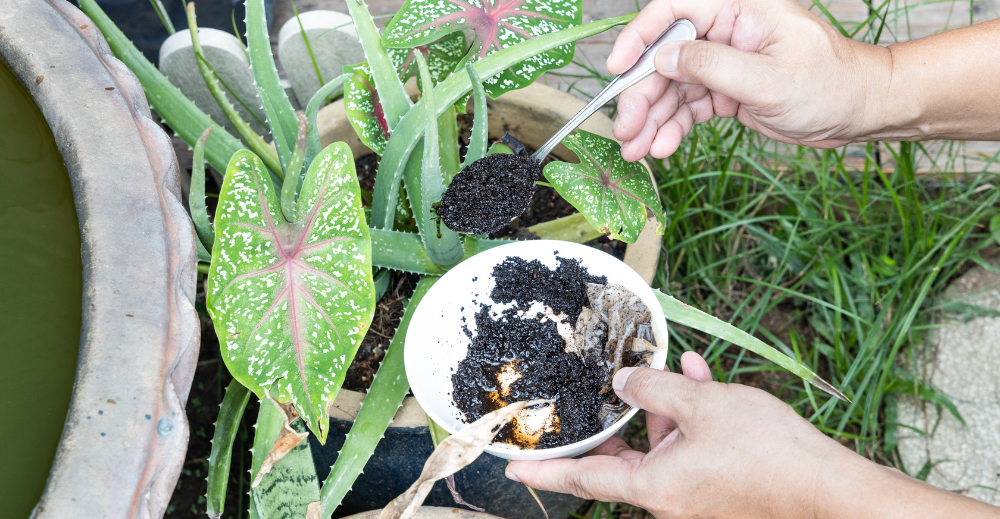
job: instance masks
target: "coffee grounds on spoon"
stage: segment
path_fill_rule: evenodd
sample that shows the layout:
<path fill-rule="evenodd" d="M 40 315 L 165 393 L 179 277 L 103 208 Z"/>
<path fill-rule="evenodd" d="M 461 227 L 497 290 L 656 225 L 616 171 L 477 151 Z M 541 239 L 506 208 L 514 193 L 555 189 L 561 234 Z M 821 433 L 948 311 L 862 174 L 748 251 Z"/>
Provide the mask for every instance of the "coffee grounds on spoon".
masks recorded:
<path fill-rule="evenodd" d="M 532 158 L 506 154 L 494 154 L 475 161 L 455 176 L 444 194 L 436 212 L 447 227 L 459 233 L 474 234 L 483 234 L 497 231 L 522 214 L 531 202 L 540 170 L 540 162 Z"/>

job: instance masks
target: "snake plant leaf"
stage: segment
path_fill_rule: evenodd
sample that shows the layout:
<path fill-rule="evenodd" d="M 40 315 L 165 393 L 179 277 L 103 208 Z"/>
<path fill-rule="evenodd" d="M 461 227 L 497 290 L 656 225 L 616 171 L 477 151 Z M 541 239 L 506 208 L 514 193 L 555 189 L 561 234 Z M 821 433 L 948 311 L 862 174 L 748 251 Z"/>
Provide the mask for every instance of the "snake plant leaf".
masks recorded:
<path fill-rule="evenodd" d="M 375 300 L 371 266 L 371 240 L 365 220 L 352 155 L 346 143 L 334 143 L 321 152 L 312 163 L 303 182 L 294 222 L 285 221 L 275 192 L 259 158 L 247 151 L 236 152 L 228 167 L 217 210 L 215 251 L 207 280 L 207 305 L 220 339 L 223 358 L 235 378 L 262 398 L 266 387 L 279 402 L 290 402 L 322 443 L 327 436 L 327 407 L 334 399 L 373 316 Z"/>
<path fill-rule="evenodd" d="M 376 153 L 382 155 L 386 147 L 390 132 L 388 122 L 371 74 L 370 68 L 367 62 L 350 65 L 344 67 L 345 74 L 352 74 L 345 87 L 344 101 L 347 118 L 362 142 Z"/>
<path fill-rule="evenodd" d="M 475 35 L 464 61 L 476 61 L 510 46 L 544 35 L 579 25 L 582 21 L 582 0 L 408 0 L 388 24 L 383 35 L 383 42 L 390 48 L 406 48 L 429 44 L 445 34 L 467 30 Z M 525 59 L 485 80 L 485 87 L 490 96 L 495 98 L 506 92 L 528 86 L 544 72 L 567 65 L 573 58 L 574 44 L 569 43 Z"/>
<path fill-rule="evenodd" d="M 434 86 L 443 80 L 451 73 L 466 54 L 468 49 L 464 33 L 460 32 L 455 32 L 431 43 L 408 48 L 394 48 L 386 49 L 400 76 L 400 80 L 404 82 L 413 76 L 417 75 L 417 68 L 415 56 L 418 52 L 424 55 L 427 62 Z"/>
<path fill-rule="evenodd" d="M 644 164 L 625 162 L 620 153 L 620 143 L 582 130 L 562 142 L 582 160 L 580 164 L 553 162 L 545 167 L 544 174 L 560 195 L 581 211 L 595 229 L 614 238 L 630 243 L 635 243 L 647 220 L 647 208 L 656 217 L 657 231 L 661 235 L 666 225 L 666 216 L 657 197 L 656 189 Z"/>

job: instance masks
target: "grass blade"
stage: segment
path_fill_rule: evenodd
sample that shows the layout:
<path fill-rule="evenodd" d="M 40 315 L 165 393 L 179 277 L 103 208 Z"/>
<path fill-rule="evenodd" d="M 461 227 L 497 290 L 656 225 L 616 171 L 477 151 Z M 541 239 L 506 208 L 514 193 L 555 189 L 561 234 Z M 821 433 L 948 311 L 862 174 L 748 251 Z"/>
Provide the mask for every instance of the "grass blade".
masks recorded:
<path fill-rule="evenodd" d="M 176 31 L 174 26 L 166 11 L 165 7 L 160 0 L 150 0 L 155 12 L 169 35 L 173 35 Z"/>
<path fill-rule="evenodd" d="M 322 487 L 322 518 L 329 518 L 352 486 L 371 456 L 409 389 L 403 362 L 405 344 L 404 339 L 412 316 L 422 298 L 438 278 L 422 277 L 414 291 L 382 363 L 379 367 L 341 451 Z"/>
<path fill-rule="evenodd" d="M 251 391 L 234 379 L 227 388 L 219 410 L 212 441 L 212 449 L 208 461 L 207 491 L 206 498 L 207 515 L 214 519 L 218 519 L 223 513 L 228 483 L 230 475 L 230 468 L 233 446 L 244 411 L 249 401 Z"/>
<path fill-rule="evenodd" d="M 834 387 L 819 377 L 809 369 L 744 331 L 679 301 L 657 290 L 654 291 L 667 319 L 701 331 L 720 338 L 747 349 L 770 360 L 823 391 L 845 402 L 851 401 Z"/>

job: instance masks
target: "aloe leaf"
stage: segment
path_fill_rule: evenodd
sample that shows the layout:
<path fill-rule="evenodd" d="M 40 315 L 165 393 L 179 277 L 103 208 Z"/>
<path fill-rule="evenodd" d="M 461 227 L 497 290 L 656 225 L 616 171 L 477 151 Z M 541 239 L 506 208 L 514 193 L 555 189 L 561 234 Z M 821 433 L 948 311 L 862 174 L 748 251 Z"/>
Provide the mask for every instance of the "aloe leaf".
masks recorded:
<path fill-rule="evenodd" d="M 466 156 L 462 165 L 463 170 L 472 163 L 486 156 L 488 141 L 488 127 L 486 94 L 482 84 L 482 80 L 476 72 L 471 63 L 467 63 L 465 69 L 470 79 L 475 101 L 474 120 Z"/>
<path fill-rule="evenodd" d="M 422 126 L 425 122 L 425 101 L 421 100 L 412 107 L 400 123 L 393 128 L 393 137 L 397 134 L 401 137 L 390 139 L 380 162 L 373 195 L 372 212 L 372 225 L 381 228 L 391 228 L 393 215 L 405 166 L 422 132 Z M 630 14 L 595 22 L 545 35 L 510 47 L 489 56 L 473 65 L 480 77 L 489 77 L 528 57 L 551 49 L 604 31 L 614 26 L 629 23 L 636 15 Z M 467 74 L 453 74 L 434 89 L 437 105 L 431 108 L 440 115 L 471 89 L 471 83 Z"/>
<path fill-rule="evenodd" d="M 281 458 L 263 478 L 260 484 L 251 491 L 256 510 L 262 519 L 297 519 L 305 517 L 316 517 L 308 513 L 319 508 L 320 494 L 319 480 L 308 441 L 302 441 Z M 304 432 L 305 426 L 302 419 L 296 419 L 290 425 L 295 432 Z M 276 407 L 266 403 L 264 407 Z"/>
<path fill-rule="evenodd" d="M 304 164 L 306 168 L 311 164 L 315 157 L 320 152 L 321 144 L 318 133 L 317 116 L 318 112 L 328 96 L 350 78 L 349 74 L 344 74 L 327 83 L 322 86 L 313 96 L 309 101 L 305 111 L 308 127 L 308 134 L 306 151 Z"/>
<path fill-rule="evenodd" d="M 355 0 L 346 2 L 350 14 L 370 68 L 371 78 L 381 97 L 381 102 L 384 107 L 388 127 L 391 131 L 412 106 L 408 96 L 383 45 L 381 37 L 367 6 L 363 0 Z"/>
<path fill-rule="evenodd" d="M 304 113 L 298 112 L 299 125 L 296 145 L 289 163 L 286 176 L 282 185 L 280 202 L 282 211 L 286 221 L 293 222 L 296 218 L 296 202 L 299 186 L 302 180 L 307 144 L 308 126 L 306 117 Z"/>
<path fill-rule="evenodd" d="M 457 120 L 457 106 L 451 105 L 438 118 L 439 152 L 442 176 L 446 186 L 450 184 L 455 175 L 460 171 L 461 165 L 459 154 L 459 130 Z"/>
<path fill-rule="evenodd" d="M 200 135 L 209 127 L 216 123 L 189 100 L 139 52 L 126 36 L 122 33 L 93 0 L 79 0 L 79 7 L 93 22 L 102 33 L 109 46 L 117 59 L 121 60 L 140 81 L 150 105 L 171 128 L 179 136 L 190 146 L 194 147 Z M 225 171 L 232 155 L 245 147 L 240 141 L 222 128 L 216 128 L 205 143 L 205 155 L 209 164 L 220 172 Z"/>
<path fill-rule="evenodd" d="M 351 75 L 345 86 L 344 99 L 345 113 L 351 125 L 362 142 L 376 153 L 380 155 L 384 152 L 390 132 L 388 121 L 372 78 L 370 66 L 365 62 L 354 65 L 344 66 L 344 72 Z"/>
<path fill-rule="evenodd" d="M 376 301 L 380 300 L 384 296 L 388 289 L 389 284 L 391 280 L 391 269 L 380 268 L 374 277 L 376 293 Z"/>
<path fill-rule="evenodd" d="M 425 111 L 424 146 L 420 176 L 407 174 L 404 178 L 406 189 L 411 201 L 411 208 L 430 258 L 436 263 L 443 266 L 450 266 L 461 260 L 463 254 L 462 243 L 458 233 L 444 226 L 437 216 L 433 206 L 440 202 L 444 192 L 444 185 L 440 157 L 438 127 L 438 118 L 434 111 Z M 417 60 L 420 75 L 424 85 L 431 85 L 430 74 L 424 57 L 418 53 Z M 424 90 L 423 99 L 430 106 L 434 106 L 434 89 L 429 87 Z"/>
<path fill-rule="evenodd" d="M 291 402 L 321 442 L 325 442 L 327 407 L 334 399 L 374 314 L 374 285 L 371 275 L 371 243 L 363 212 L 359 188 L 350 149 L 345 143 L 334 143 L 321 152 L 310 167 L 302 187 L 296 221 L 287 224 L 282 217 L 276 195 L 263 170 L 260 160 L 250 152 L 240 152 L 233 156 L 220 196 L 216 217 L 216 248 L 207 281 L 207 306 L 215 324 L 225 362 L 234 377 L 261 397 L 265 388 L 277 383 L 274 396 L 281 402 Z"/>
<path fill-rule="evenodd" d="M 390 48 L 386 50 L 402 82 L 417 74 L 419 80 L 418 70 L 415 57 L 419 52 L 426 58 L 434 86 L 436 85 L 451 73 L 466 54 L 468 49 L 464 34 L 460 32 L 455 32 L 428 44 L 405 48 Z M 423 90 L 422 83 L 417 85 Z"/>
<path fill-rule="evenodd" d="M 553 185 L 559 194 L 583 213 L 591 224 L 601 232 L 628 243 L 634 243 L 647 222 L 647 208 L 654 215 L 658 223 L 657 232 L 661 235 L 666 225 L 666 217 L 656 193 L 656 189 L 644 165 L 639 162 L 626 162 L 620 155 L 620 145 L 615 141 L 582 130 L 562 141 L 582 160 L 580 164 L 557 162 L 549 163 L 544 169 L 544 175 Z"/>
<path fill-rule="evenodd" d="M 207 489 L 206 498 L 207 515 L 214 519 L 218 519 L 223 513 L 230 472 L 231 459 L 234 441 L 245 409 L 249 401 L 250 391 L 235 379 L 228 386 L 219 410 L 212 441 L 212 449 L 208 461 Z"/>
<path fill-rule="evenodd" d="M 598 231 L 589 223 L 584 215 L 579 212 L 568 216 L 544 222 L 528 227 L 528 230 L 543 239 L 548 239 L 566 241 L 577 243 L 585 243 L 603 236 L 603 233 Z"/>
<path fill-rule="evenodd" d="M 493 0 L 408 0 L 386 27 L 382 38 L 386 46 L 408 48 L 427 44 L 438 39 L 445 34 L 468 30 L 475 35 L 465 60 L 474 61 L 482 59 L 507 47 L 547 34 L 580 25 L 582 21 L 582 0 L 525 0 L 515 1 Z M 488 93 L 495 98 L 508 91 L 528 86 L 546 71 L 564 66 L 572 61 L 575 45 L 569 43 L 526 58 L 489 77 L 485 82 Z"/>
<path fill-rule="evenodd" d="M 199 36 L 194 3 L 189 2 L 186 9 L 187 18 L 192 45 L 199 70 L 209 90 L 226 116 L 232 123 L 254 153 L 261 157 L 267 167 L 281 178 L 284 177 L 277 155 L 268 143 L 250 127 L 248 123 L 242 118 L 228 98 L 219 83 L 214 71 L 208 63 L 201 45 Z"/>
<path fill-rule="evenodd" d="M 205 160 L 204 156 L 205 144 L 215 126 L 214 125 L 207 128 L 198 139 L 194 148 L 192 167 L 192 173 L 189 197 L 189 207 L 192 219 L 201 244 L 203 245 L 207 253 L 211 252 L 215 237 L 214 230 L 208 216 L 205 200 Z"/>
<path fill-rule="evenodd" d="M 420 301 L 438 278 L 422 277 L 416 287 L 383 360 L 377 372 L 339 455 L 322 487 L 322 518 L 329 518 L 350 489 L 370 458 L 409 389 L 409 384 L 404 367 L 404 341 L 411 318 Z"/>
<path fill-rule="evenodd" d="M 845 402 L 851 401 L 843 394 L 808 368 L 744 331 L 684 303 L 658 290 L 653 290 L 668 321 L 673 321 L 735 344 L 768 359 L 823 391 Z"/>
<path fill-rule="evenodd" d="M 426 275 L 441 275 L 446 271 L 432 261 L 428 255 L 419 234 L 373 228 L 369 230 L 372 241 L 373 256 L 372 261 L 375 266 L 401 271 Z"/>
<path fill-rule="evenodd" d="M 264 8 L 264 0 L 245 0 L 248 54 L 258 93 L 266 116 L 281 165 L 286 168 L 292 155 L 297 134 L 298 122 L 294 111 L 281 84 L 273 59 Z"/>
<path fill-rule="evenodd" d="M 252 457 L 250 475 L 258 474 L 264 462 L 280 434 L 284 423 L 284 417 L 283 412 L 265 398 L 260 398 L 257 421 L 254 426 L 254 441 L 251 449 Z M 260 519 L 252 494 L 260 490 L 260 485 L 257 489 L 251 488 L 250 493 L 249 514 L 251 519 Z"/>

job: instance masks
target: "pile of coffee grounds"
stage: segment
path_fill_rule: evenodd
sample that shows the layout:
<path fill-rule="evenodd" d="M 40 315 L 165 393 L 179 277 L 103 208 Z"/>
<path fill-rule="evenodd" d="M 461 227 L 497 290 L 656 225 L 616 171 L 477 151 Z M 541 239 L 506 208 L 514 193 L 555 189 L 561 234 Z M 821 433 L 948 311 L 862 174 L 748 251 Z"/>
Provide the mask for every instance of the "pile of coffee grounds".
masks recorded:
<path fill-rule="evenodd" d="M 443 195 L 441 203 L 435 211 L 448 228 L 461 233 L 474 234 L 483 234 L 499 230 L 523 213 L 531 201 L 541 163 L 531 158 L 505 154 L 493 154 L 474 162 L 456 175 Z"/>
<path fill-rule="evenodd" d="M 575 324 L 581 310 L 588 302 L 586 283 L 607 284 L 607 277 L 590 275 L 586 268 L 581 266 L 579 260 L 556 257 L 559 264 L 555 270 L 550 269 L 537 260 L 528 261 L 519 257 L 509 257 L 493 268 L 493 275 L 495 286 L 490 296 L 496 303 L 508 303 L 515 302 L 523 311 L 531 306 L 532 301 L 538 301 L 553 309 L 556 314 L 564 313 L 571 325 Z"/>
<path fill-rule="evenodd" d="M 586 439 L 602 431 L 598 415 L 603 401 L 599 392 L 606 384 L 608 375 L 605 367 L 565 351 L 565 342 L 553 320 L 541 318 L 541 314 L 521 317 L 534 301 L 543 303 L 556 313 L 566 315 L 565 322 L 574 323 L 586 302 L 586 283 L 607 283 L 606 277 L 593 276 L 575 260 L 559 258 L 559 265 L 554 271 L 536 260 L 530 262 L 512 256 L 494 268 L 493 276 L 496 285 L 490 296 L 497 303 L 515 303 L 513 307 L 503 310 L 495 320 L 491 315 L 494 308 L 484 304 L 475 315 L 477 332 L 465 331 L 471 342 L 466 359 L 462 360 L 453 376 L 453 398 L 469 423 L 512 402 L 541 398 L 554 400 L 558 428 L 541 434 L 536 443 L 518 432 L 516 420 L 504 426 L 494 441 L 526 449 L 558 447 Z M 500 373 L 512 366 L 520 376 L 504 388 L 500 382 Z"/>

